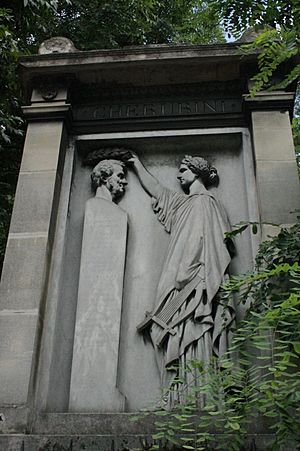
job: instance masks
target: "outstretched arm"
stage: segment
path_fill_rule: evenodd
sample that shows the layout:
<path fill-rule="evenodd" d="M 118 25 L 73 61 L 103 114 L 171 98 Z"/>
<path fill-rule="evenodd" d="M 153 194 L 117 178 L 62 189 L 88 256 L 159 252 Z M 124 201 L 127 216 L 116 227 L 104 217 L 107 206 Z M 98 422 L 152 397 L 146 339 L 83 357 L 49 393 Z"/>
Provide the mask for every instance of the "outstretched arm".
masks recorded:
<path fill-rule="evenodd" d="M 132 165 L 138 177 L 141 184 L 145 191 L 153 197 L 157 198 L 162 190 L 162 186 L 156 178 L 151 174 L 147 170 L 143 165 L 136 154 L 133 154 L 132 157 L 128 160 Z"/>

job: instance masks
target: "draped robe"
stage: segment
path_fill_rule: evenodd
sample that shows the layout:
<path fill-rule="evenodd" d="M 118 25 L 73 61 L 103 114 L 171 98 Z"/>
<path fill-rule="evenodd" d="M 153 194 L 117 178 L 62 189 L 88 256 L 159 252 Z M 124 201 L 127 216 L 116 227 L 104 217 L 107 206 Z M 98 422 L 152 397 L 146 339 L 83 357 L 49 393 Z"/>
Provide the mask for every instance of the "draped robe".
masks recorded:
<path fill-rule="evenodd" d="M 155 342 L 162 330 L 159 325 L 152 323 L 150 333 L 152 342 L 156 348 L 157 361 L 161 372 L 161 380 L 164 387 L 168 386 L 173 377 L 171 372 L 166 371 L 170 366 L 194 358 L 208 362 L 212 355 L 220 356 L 227 350 L 230 332 L 230 327 L 234 321 L 234 310 L 232 306 L 224 310 L 218 298 L 218 293 L 220 286 L 224 280 L 231 257 L 224 240 L 225 235 L 230 229 L 225 211 L 217 199 L 203 187 L 201 192 L 190 195 L 182 194 L 163 188 L 158 197 L 152 199 L 152 207 L 158 219 L 170 235 L 170 240 L 165 260 L 157 290 L 156 307 L 167 305 L 196 275 L 200 276 L 201 280 L 182 306 L 173 316 L 173 320 L 186 309 L 191 299 L 196 300 L 195 307 L 190 316 L 176 326 L 176 335 L 169 334 L 162 348 L 156 347 Z"/>

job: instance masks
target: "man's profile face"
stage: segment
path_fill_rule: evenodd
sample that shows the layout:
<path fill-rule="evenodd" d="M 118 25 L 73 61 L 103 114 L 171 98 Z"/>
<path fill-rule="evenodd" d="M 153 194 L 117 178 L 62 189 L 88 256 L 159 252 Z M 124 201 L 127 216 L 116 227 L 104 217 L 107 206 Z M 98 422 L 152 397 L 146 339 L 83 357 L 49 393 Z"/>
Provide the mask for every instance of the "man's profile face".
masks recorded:
<path fill-rule="evenodd" d="M 106 186 L 109 190 L 112 196 L 112 200 L 118 199 L 123 196 L 125 192 L 125 188 L 128 183 L 125 175 L 124 168 L 120 165 L 116 163 L 113 163 L 113 174 L 107 178 L 106 182 Z"/>

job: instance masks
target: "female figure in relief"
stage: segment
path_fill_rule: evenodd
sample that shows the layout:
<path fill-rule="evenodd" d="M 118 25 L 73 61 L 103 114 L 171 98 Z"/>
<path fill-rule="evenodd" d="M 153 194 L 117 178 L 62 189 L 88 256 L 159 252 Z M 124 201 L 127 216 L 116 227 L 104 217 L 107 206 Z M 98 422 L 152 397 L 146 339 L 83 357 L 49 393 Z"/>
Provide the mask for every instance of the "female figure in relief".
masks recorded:
<path fill-rule="evenodd" d="M 207 188 L 219 182 L 217 172 L 204 158 L 185 156 L 179 168 L 177 178 L 184 193 L 178 193 L 162 186 L 157 179 L 146 170 L 137 156 L 133 155 L 130 161 L 144 189 L 152 198 L 152 207 L 158 219 L 170 235 L 170 240 L 156 295 L 156 305 L 153 313 L 146 313 L 146 318 L 138 327 L 139 333 L 148 330 L 155 350 L 161 376 L 162 387 L 169 387 L 175 375 L 174 365 L 184 366 L 189 360 L 196 359 L 207 362 L 214 356 L 220 357 L 227 351 L 235 315 L 233 307 L 224 309 L 218 297 L 220 286 L 224 281 L 232 257 L 226 243 L 225 235 L 230 229 L 225 211 L 220 203 Z"/>

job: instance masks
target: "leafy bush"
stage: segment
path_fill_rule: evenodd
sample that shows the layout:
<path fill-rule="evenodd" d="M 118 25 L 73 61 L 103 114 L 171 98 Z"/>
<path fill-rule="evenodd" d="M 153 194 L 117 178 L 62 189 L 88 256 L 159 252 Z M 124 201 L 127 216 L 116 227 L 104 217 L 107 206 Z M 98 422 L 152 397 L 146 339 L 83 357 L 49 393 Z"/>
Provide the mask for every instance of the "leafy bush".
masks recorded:
<path fill-rule="evenodd" d="M 154 413 L 158 418 L 156 425 L 157 432 L 152 436 L 157 442 L 152 449 L 159 449 L 162 441 L 179 449 L 206 450 L 219 449 L 238 451 L 245 449 L 249 433 L 258 426 L 263 433 L 269 433 L 274 438 L 268 449 L 280 449 L 292 441 L 294 449 L 300 449 L 300 372 L 299 368 L 300 346 L 300 268 L 298 262 L 300 254 L 300 216 L 297 223 L 289 229 L 282 229 L 277 236 L 261 244 L 257 257 L 254 272 L 234 277 L 223 287 L 223 301 L 225 302 L 233 295 L 237 296 L 238 302 L 248 306 L 244 319 L 240 322 L 234 336 L 231 348 L 226 356 L 220 361 L 214 359 L 205 367 L 201 361 L 192 361 L 184 371 L 189 372 L 189 377 L 184 376 L 176 381 L 177 385 L 186 391 L 186 380 L 193 379 L 189 387 L 189 394 L 184 404 L 178 404 L 170 413 L 161 408 Z M 206 404 L 201 407 L 204 398 Z"/>

